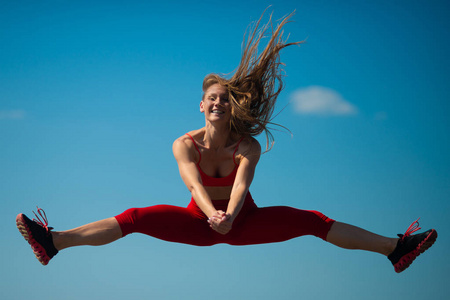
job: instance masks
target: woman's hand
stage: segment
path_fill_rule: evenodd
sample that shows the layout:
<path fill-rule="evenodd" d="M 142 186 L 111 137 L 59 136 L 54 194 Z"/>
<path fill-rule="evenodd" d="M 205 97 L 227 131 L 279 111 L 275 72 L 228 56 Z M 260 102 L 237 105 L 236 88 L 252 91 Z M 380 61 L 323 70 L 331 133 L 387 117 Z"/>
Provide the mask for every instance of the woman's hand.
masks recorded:
<path fill-rule="evenodd" d="M 232 228 L 232 226 L 231 215 L 224 213 L 226 212 L 220 211 L 216 211 L 216 213 L 208 219 L 208 223 L 209 223 L 211 228 L 217 232 L 224 235 L 228 233 Z"/>

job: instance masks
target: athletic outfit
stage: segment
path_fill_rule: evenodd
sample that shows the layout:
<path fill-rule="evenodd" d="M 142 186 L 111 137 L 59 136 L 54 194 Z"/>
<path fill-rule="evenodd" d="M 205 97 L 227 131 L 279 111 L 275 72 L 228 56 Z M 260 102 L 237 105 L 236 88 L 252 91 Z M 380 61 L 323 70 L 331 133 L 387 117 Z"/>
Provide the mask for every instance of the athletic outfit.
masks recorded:
<path fill-rule="evenodd" d="M 207 221 L 207 217 L 192 198 L 187 208 L 169 205 L 159 205 L 142 208 L 131 208 L 115 217 L 121 228 L 123 236 L 136 232 L 142 233 L 163 240 L 200 246 L 210 246 L 215 244 L 224 243 L 232 245 L 244 245 L 280 242 L 304 235 L 312 235 L 325 239 L 334 221 L 319 212 L 304 210 L 283 206 L 265 207 L 261 208 L 257 207 L 249 191 L 245 198 L 244 203 L 238 215 L 233 223 L 233 227 L 229 233 L 223 235 L 211 229 Z M 233 185 L 238 167 L 235 161 L 235 154 L 242 139 L 238 143 L 233 154 L 233 160 L 236 166 L 228 176 L 220 178 L 208 176 L 200 167 L 201 153 L 194 139 L 188 134 L 192 140 L 200 157 L 197 165 L 204 187 L 229 187 Z M 227 211 L 228 200 L 211 200 L 217 210 Z"/>
<path fill-rule="evenodd" d="M 309 211 L 283 206 L 258 208 L 248 192 L 241 210 L 233 224 L 232 230 L 225 235 L 220 234 L 210 228 L 205 215 L 192 198 L 187 208 L 167 205 L 159 205 L 143 208 L 131 208 L 116 217 L 124 236 L 137 231 L 163 240 L 200 246 L 208 246 L 220 243 L 227 243 L 233 245 L 246 245 L 279 242 L 305 235 L 313 235 L 326 240 L 327 235 L 334 221 L 317 211 Z M 39 261 L 45 266 L 58 252 L 54 245 L 51 232 L 53 228 L 48 226 L 47 218 L 43 210 L 38 208 L 36 219 L 31 220 L 22 213 L 16 216 L 16 224 L 21 234 L 30 245 Z M 438 236 L 436 230 L 432 229 L 420 234 L 411 235 L 420 229 L 418 221 L 413 222 L 404 234 L 399 234 L 400 238 L 395 249 L 388 257 L 398 273 L 403 271 L 422 253 L 432 246 Z M 228 176 L 217 178 L 209 176 L 200 168 L 201 154 L 194 139 L 190 136 L 200 156 L 197 166 L 204 186 L 209 187 L 232 187 L 236 176 L 238 166 L 234 159 L 240 140 L 233 154 L 234 169 Z M 226 211 L 229 200 L 212 200 L 214 207 L 218 210 Z"/>

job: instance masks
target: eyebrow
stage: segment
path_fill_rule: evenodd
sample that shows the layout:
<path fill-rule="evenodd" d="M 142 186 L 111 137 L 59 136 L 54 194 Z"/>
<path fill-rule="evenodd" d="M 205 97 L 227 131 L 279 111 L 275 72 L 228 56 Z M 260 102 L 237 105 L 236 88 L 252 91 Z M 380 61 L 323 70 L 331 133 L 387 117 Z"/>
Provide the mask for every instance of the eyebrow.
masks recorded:
<path fill-rule="evenodd" d="M 211 94 L 206 94 L 207 96 L 211 96 L 215 97 L 219 96 L 223 98 L 228 98 L 228 94 L 226 93 L 221 94 L 213 93 L 209 93 Z"/>

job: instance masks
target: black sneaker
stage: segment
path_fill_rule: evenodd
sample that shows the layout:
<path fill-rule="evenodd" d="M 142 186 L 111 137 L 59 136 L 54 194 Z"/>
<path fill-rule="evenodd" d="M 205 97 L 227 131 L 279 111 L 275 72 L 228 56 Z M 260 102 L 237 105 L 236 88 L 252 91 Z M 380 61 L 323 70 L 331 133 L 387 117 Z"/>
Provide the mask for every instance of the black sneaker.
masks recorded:
<path fill-rule="evenodd" d="M 394 267 L 396 272 L 399 273 L 403 271 L 410 266 L 411 263 L 422 253 L 432 246 L 435 241 L 437 237 L 437 232 L 435 229 L 431 229 L 421 234 L 410 235 L 420 229 L 418 219 L 410 225 L 404 235 L 398 234 L 400 238 L 395 249 L 388 257 L 392 263 Z"/>
<path fill-rule="evenodd" d="M 54 245 L 51 233 L 52 227 L 48 227 L 47 219 L 45 213 L 41 208 L 37 208 L 37 213 L 41 216 L 43 220 L 42 220 L 34 213 L 37 219 L 30 220 L 26 215 L 22 214 L 17 215 L 16 219 L 16 223 L 17 227 L 22 235 L 27 241 L 31 246 L 36 257 L 43 265 L 47 265 L 51 258 L 55 256 L 58 252 Z"/>

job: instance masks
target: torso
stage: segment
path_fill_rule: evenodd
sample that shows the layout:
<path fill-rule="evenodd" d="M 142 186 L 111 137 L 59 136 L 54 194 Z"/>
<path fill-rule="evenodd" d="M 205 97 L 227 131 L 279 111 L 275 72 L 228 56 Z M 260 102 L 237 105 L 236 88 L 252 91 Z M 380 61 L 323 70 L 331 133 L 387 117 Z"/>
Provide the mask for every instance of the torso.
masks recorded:
<path fill-rule="evenodd" d="M 207 148 L 196 140 L 196 132 L 192 132 L 188 135 L 195 146 L 195 150 L 198 155 L 197 163 L 196 164 L 202 180 L 203 185 L 211 199 L 212 200 L 224 200 L 230 198 L 232 188 L 237 172 L 239 160 L 236 155 L 241 139 L 220 151 L 219 153 Z"/>

